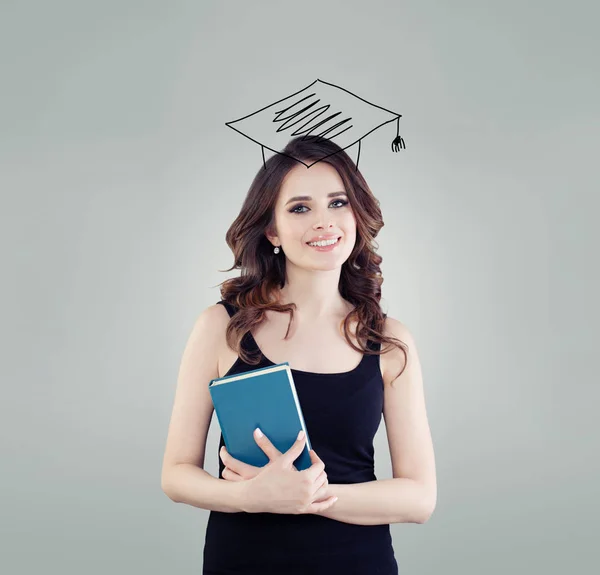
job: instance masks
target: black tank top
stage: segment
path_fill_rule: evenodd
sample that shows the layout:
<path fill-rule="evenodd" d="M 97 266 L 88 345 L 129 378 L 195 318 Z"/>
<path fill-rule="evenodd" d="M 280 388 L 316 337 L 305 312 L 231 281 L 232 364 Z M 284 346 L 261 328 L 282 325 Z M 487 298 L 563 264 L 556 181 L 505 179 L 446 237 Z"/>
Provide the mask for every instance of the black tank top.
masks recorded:
<path fill-rule="evenodd" d="M 359 525 L 342 522 L 316 514 L 236 513 L 210 511 L 205 537 L 203 575 L 231 574 L 258 575 L 276 574 L 281 575 L 397 575 L 398 569 L 393 550 L 389 524 L 373 525 Z M 383 379 L 381 374 L 379 355 L 365 355 L 354 369 L 341 373 L 316 373 L 291 369 L 312 447 L 323 461 L 329 484 L 349 484 L 375 481 L 373 440 L 381 422 L 383 407 Z M 275 364 L 262 353 L 249 331 L 242 340 L 243 347 L 250 352 L 261 352 L 261 361 L 257 366 L 242 362 L 239 356 L 226 375 L 244 372 Z M 219 301 L 232 317 L 238 309 L 224 301 Z M 217 452 L 220 480 L 225 467 Z M 368 341 L 369 349 L 379 349 L 380 344 Z M 221 433 L 218 450 L 225 444 Z"/>

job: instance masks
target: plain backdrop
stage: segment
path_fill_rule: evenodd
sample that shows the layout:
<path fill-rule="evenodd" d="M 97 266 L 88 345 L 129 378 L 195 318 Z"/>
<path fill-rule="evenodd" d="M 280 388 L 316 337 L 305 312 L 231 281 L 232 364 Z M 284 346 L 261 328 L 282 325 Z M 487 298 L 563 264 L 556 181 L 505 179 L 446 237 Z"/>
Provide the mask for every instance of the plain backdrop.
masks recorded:
<path fill-rule="evenodd" d="M 395 551 L 401 574 L 592 574 L 600 571 L 596 552 L 600 495 L 598 408 L 599 174 L 598 6 L 591 2 L 424 0 L 403 2 L 111 0 L 4 1 L 0 2 L 1 376 L 2 482 L 0 571 L 8 575 L 200 573 L 207 511 L 171 502 L 160 488 L 161 465 L 181 354 L 198 313 L 220 299 L 217 283 L 240 272 L 221 273 L 233 263 L 224 238 L 262 161 L 260 149 L 224 124 L 294 92 L 320 78 L 403 115 L 400 126 L 407 150 L 391 153 L 395 122 L 363 140 L 359 166 L 381 205 L 385 226 L 377 239 L 383 258 L 383 310 L 412 329 L 420 352 L 438 475 L 438 504 L 428 524 L 392 524 Z M 375 441 L 377 478 L 392 477 L 383 419 Z M 206 470 L 218 475 L 218 422 L 214 416 L 207 444 Z"/>

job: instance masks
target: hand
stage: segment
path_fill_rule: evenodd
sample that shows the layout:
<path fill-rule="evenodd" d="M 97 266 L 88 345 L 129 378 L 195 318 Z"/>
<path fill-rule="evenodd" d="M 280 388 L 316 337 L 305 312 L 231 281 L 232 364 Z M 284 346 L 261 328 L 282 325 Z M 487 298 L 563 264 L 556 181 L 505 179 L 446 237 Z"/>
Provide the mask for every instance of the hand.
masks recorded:
<path fill-rule="evenodd" d="M 262 468 L 248 464 L 237 459 L 230 455 L 225 446 L 222 446 L 219 455 L 225 467 L 222 473 L 223 480 L 240 482 L 251 479 L 257 476 Z M 255 437 L 255 441 L 267 455 L 270 461 L 274 460 L 282 454 L 264 435 L 260 438 Z M 309 451 L 312 462 L 321 461 L 314 450 Z M 321 502 L 326 501 L 331 496 L 328 491 L 315 502 Z M 327 479 L 324 485 L 329 486 Z"/>
<path fill-rule="evenodd" d="M 254 478 L 260 472 L 262 468 L 248 464 L 237 459 L 228 453 L 226 446 L 222 446 L 219 452 L 220 457 L 225 467 L 222 474 L 223 479 L 231 481 L 242 481 Z M 270 461 L 273 461 L 282 454 L 264 434 L 260 439 L 254 435 L 255 440 L 268 457 Z M 312 457 L 313 453 L 319 461 L 320 459 L 312 449 L 309 453 L 314 464 L 315 458 Z"/>
<path fill-rule="evenodd" d="M 222 473 L 223 480 L 239 482 L 251 479 L 257 476 L 262 468 L 248 464 L 237 459 L 229 454 L 225 446 L 222 446 L 219 455 L 225 467 Z M 267 455 L 270 461 L 275 460 L 282 453 L 263 435 L 260 439 L 255 436 L 255 440 Z M 316 502 L 323 502 L 330 498 L 331 494 L 327 490 Z M 309 451 L 312 462 L 321 461 L 314 450 Z M 328 486 L 328 480 L 325 480 L 325 486 Z"/>
<path fill-rule="evenodd" d="M 255 476 L 245 481 L 246 512 L 265 512 L 285 514 L 304 514 L 317 513 L 329 508 L 337 499 L 329 493 L 328 484 L 323 462 L 312 449 L 310 453 L 312 467 L 299 472 L 293 464 L 304 449 L 306 438 L 298 439 L 286 453 L 279 452 L 265 436 L 258 438 L 255 433 L 255 440 L 270 459 L 269 463 L 260 469 Z M 249 472 L 248 468 L 237 467 L 242 473 Z"/>
<path fill-rule="evenodd" d="M 254 478 L 263 468 L 250 465 L 235 458 L 228 453 L 226 447 L 224 445 L 219 453 L 221 459 L 225 467 L 222 474 L 223 479 L 231 481 L 242 481 Z"/>

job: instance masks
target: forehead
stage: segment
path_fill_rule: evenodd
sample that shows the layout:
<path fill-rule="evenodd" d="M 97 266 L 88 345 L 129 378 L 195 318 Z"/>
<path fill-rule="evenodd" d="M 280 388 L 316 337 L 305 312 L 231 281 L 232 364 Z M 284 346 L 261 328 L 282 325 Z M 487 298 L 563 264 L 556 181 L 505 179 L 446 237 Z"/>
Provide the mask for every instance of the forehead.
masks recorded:
<path fill-rule="evenodd" d="M 342 179 L 336 169 L 332 166 L 324 162 L 319 162 L 308 168 L 304 164 L 299 164 L 290 170 L 283 181 L 280 198 L 284 201 L 293 196 L 300 195 L 308 195 L 314 198 L 327 195 L 328 193 L 336 191 L 344 191 L 344 187 Z"/>

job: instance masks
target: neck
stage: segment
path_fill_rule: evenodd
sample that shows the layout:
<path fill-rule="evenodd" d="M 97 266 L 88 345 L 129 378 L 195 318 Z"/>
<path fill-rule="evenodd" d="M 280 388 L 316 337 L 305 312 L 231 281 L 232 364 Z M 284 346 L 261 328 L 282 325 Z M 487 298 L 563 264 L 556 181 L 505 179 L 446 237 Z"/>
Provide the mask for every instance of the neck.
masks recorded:
<path fill-rule="evenodd" d="M 287 269 L 285 286 L 279 291 L 279 303 L 285 304 L 292 303 L 296 305 L 295 315 L 301 319 L 309 321 L 327 318 L 333 316 L 337 317 L 347 315 L 351 308 L 350 304 L 344 300 L 339 292 L 339 285 L 340 269 L 328 270 L 317 270 L 295 269 Z"/>

